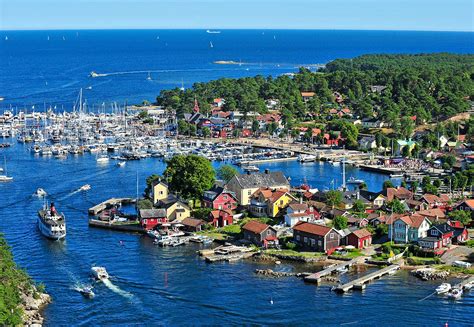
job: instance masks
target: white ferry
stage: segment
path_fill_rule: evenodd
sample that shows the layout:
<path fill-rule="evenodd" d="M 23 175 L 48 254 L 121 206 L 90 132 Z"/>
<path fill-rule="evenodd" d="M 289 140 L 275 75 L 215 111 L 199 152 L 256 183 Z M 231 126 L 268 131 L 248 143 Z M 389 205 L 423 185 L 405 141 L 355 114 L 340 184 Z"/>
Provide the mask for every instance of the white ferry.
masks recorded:
<path fill-rule="evenodd" d="M 65 238 L 66 234 L 66 227 L 65 218 L 63 214 L 57 212 L 53 202 L 49 208 L 46 204 L 43 209 L 38 211 L 38 227 L 41 233 L 47 238 L 55 240 L 59 240 Z"/>

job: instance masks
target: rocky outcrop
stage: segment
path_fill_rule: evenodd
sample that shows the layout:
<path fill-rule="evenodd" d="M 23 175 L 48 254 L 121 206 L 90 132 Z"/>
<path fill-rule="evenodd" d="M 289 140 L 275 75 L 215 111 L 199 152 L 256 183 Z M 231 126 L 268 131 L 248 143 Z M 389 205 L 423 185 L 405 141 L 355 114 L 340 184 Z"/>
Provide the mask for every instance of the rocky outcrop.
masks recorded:
<path fill-rule="evenodd" d="M 434 280 L 447 279 L 450 273 L 447 271 L 439 271 L 433 268 L 418 268 L 420 269 L 413 270 L 411 273 L 415 276 L 421 279 L 426 281 L 429 280 Z"/>
<path fill-rule="evenodd" d="M 287 277 L 291 276 L 300 277 L 304 277 L 310 274 L 311 273 L 304 273 L 284 272 L 280 272 L 274 271 L 271 269 L 256 269 L 255 272 L 257 274 L 266 276 L 271 277 Z"/>
<path fill-rule="evenodd" d="M 35 327 L 39 327 L 43 325 L 44 318 L 42 317 L 41 311 L 47 304 L 51 303 L 51 297 L 47 294 L 38 292 L 38 291 L 34 285 L 32 290 L 28 292 L 23 292 L 21 296 L 22 302 L 21 306 L 23 310 L 23 320 L 24 326 Z"/>

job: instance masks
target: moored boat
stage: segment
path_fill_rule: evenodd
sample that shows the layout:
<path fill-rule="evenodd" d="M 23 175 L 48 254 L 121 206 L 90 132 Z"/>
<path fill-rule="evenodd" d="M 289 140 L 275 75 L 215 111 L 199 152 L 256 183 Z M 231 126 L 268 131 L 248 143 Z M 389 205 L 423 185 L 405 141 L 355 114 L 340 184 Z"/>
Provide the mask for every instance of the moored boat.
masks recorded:
<path fill-rule="evenodd" d="M 357 179 L 352 176 L 353 177 L 350 177 L 347 181 L 348 184 L 360 184 L 364 183 L 364 180 L 360 179 Z"/>
<path fill-rule="evenodd" d="M 49 207 L 46 204 L 43 209 L 38 211 L 38 227 L 41 233 L 46 237 L 50 239 L 57 240 L 63 239 L 66 235 L 66 227 L 65 218 L 63 214 L 57 212 L 53 202 Z"/>
<path fill-rule="evenodd" d="M 456 300 L 460 299 L 463 293 L 464 292 L 460 289 L 458 288 L 454 288 L 448 293 L 448 297 L 452 299 Z"/>
<path fill-rule="evenodd" d="M 447 283 L 443 283 L 437 287 L 435 291 L 436 291 L 437 294 L 443 294 L 449 292 L 451 289 L 451 284 Z"/>
<path fill-rule="evenodd" d="M 85 297 L 88 298 L 92 298 L 96 295 L 95 294 L 90 286 L 86 286 L 84 287 L 78 288 L 77 291 Z"/>

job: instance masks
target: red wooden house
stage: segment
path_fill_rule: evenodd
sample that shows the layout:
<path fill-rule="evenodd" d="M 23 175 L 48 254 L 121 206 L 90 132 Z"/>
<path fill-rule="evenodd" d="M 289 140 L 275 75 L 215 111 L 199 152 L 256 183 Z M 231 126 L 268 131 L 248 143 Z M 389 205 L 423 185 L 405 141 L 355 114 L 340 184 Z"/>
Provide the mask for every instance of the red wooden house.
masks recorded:
<path fill-rule="evenodd" d="M 237 208 L 237 204 L 238 202 L 234 193 L 222 187 L 214 186 L 211 190 L 204 192 L 203 199 L 203 203 L 204 207 L 209 208 L 221 210 L 233 210 Z"/>
<path fill-rule="evenodd" d="M 210 212 L 208 222 L 212 225 L 217 228 L 220 227 L 225 227 L 225 226 L 233 224 L 233 215 L 231 211 L 225 210 L 214 210 Z"/>
<path fill-rule="evenodd" d="M 155 228 L 157 226 L 163 223 L 167 223 L 167 218 L 166 209 L 140 209 L 139 212 L 139 220 L 140 224 L 143 228 L 147 230 L 151 230 Z"/>
<path fill-rule="evenodd" d="M 440 249 L 444 248 L 451 245 L 454 234 L 453 228 L 449 224 L 445 223 L 444 224 L 436 225 L 432 226 L 428 231 L 428 236 L 418 240 L 418 244 L 425 250 L 430 250 L 440 254 Z"/>
<path fill-rule="evenodd" d="M 355 247 L 359 249 L 361 249 L 366 248 L 372 244 L 372 234 L 366 229 L 360 229 L 354 231 L 350 234 L 347 237 L 347 244 Z"/>

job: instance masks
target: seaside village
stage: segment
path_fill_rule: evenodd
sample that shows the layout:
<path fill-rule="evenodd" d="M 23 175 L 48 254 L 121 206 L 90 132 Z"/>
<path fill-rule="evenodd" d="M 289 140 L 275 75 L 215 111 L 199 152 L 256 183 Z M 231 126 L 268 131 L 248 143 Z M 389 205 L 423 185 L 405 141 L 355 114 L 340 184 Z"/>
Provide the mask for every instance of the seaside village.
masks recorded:
<path fill-rule="evenodd" d="M 191 198 L 187 197 L 177 187 L 169 188 L 169 177 L 150 177 L 144 199 L 110 199 L 89 209 L 89 226 L 148 234 L 158 246 L 180 246 L 192 241 L 206 245 L 199 253 L 209 262 L 238 260 L 251 257 L 264 258 L 269 261 L 292 260 L 303 262 L 335 260 L 325 271 L 305 276 L 305 280 L 318 282 L 336 271 L 344 272 L 354 264 L 370 264 L 387 266 L 376 274 L 338 289 L 345 291 L 404 266 L 423 267 L 414 271 L 423 279 L 444 278 L 451 273 L 472 274 L 474 261 L 473 234 L 474 201 L 472 197 L 472 167 L 474 156 L 467 138 L 469 124 L 460 122 L 454 136 L 449 133 L 435 137 L 436 151 L 419 145 L 427 132 L 421 129 L 412 131 L 412 138 L 387 141 L 386 137 L 373 132 L 390 125 L 375 118 L 359 120 L 345 105 L 339 94 L 335 93 L 336 106 L 327 112 L 329 116 L 344 123 L 330 130 L 302 125 L 293 127 L 290 133 L 282 135 L 283 123 L 277 100 L 266 100 L 268 113 L 262 114 L 224 110 L 225 98 L 214 99 L 208 113 L 202 114 L 196 100 L 193 110 L 178 121 L 175 113 L 158 106 L 147 105 L 95 114 L 83 108 L 82 99 L 74 113 L 4 113 L 0 124 L 3 137 L 17 136 L 18 142 L 32 144 L 31 151 L 37 156 L 53 156 L 59 159 L 88 152 L 97 154 L 97 162 L 106 163 L 110 160 L 118 160 L 117 166 L 124 166 L 126 161 L 150 157 L 162 157 L 167 163 L 177 156 L 190 156 L 223 161 L 235 171 L 225 180 L 216 180 Z M 325 160 L 344 171 L 345 164 L 391 176 L 376 192 L 369 191 L 364 181 L 343 176 L 341 186 L 333 185 L 333 190 L 319 191 L 320 185 L 293 185 L 283 171 L 260 171 L 255 164 L 296 159 L 301 162 Z M 301 92 L 301 100 L 310 102 L 315 92 Z M 136 206 L 136 213 L 125 213 L 122 208 L 130 204 Z M 383 86 L 372 86 L 372 92 L 383 92 Z M 242 174 L 229 164 L 241 165 Z M 358 127 L 352 133 L 347 124 Z M 28 120 L 37 122 L 28 126 Z M 276 273 L 271 270 L 262 273 Z"/>

